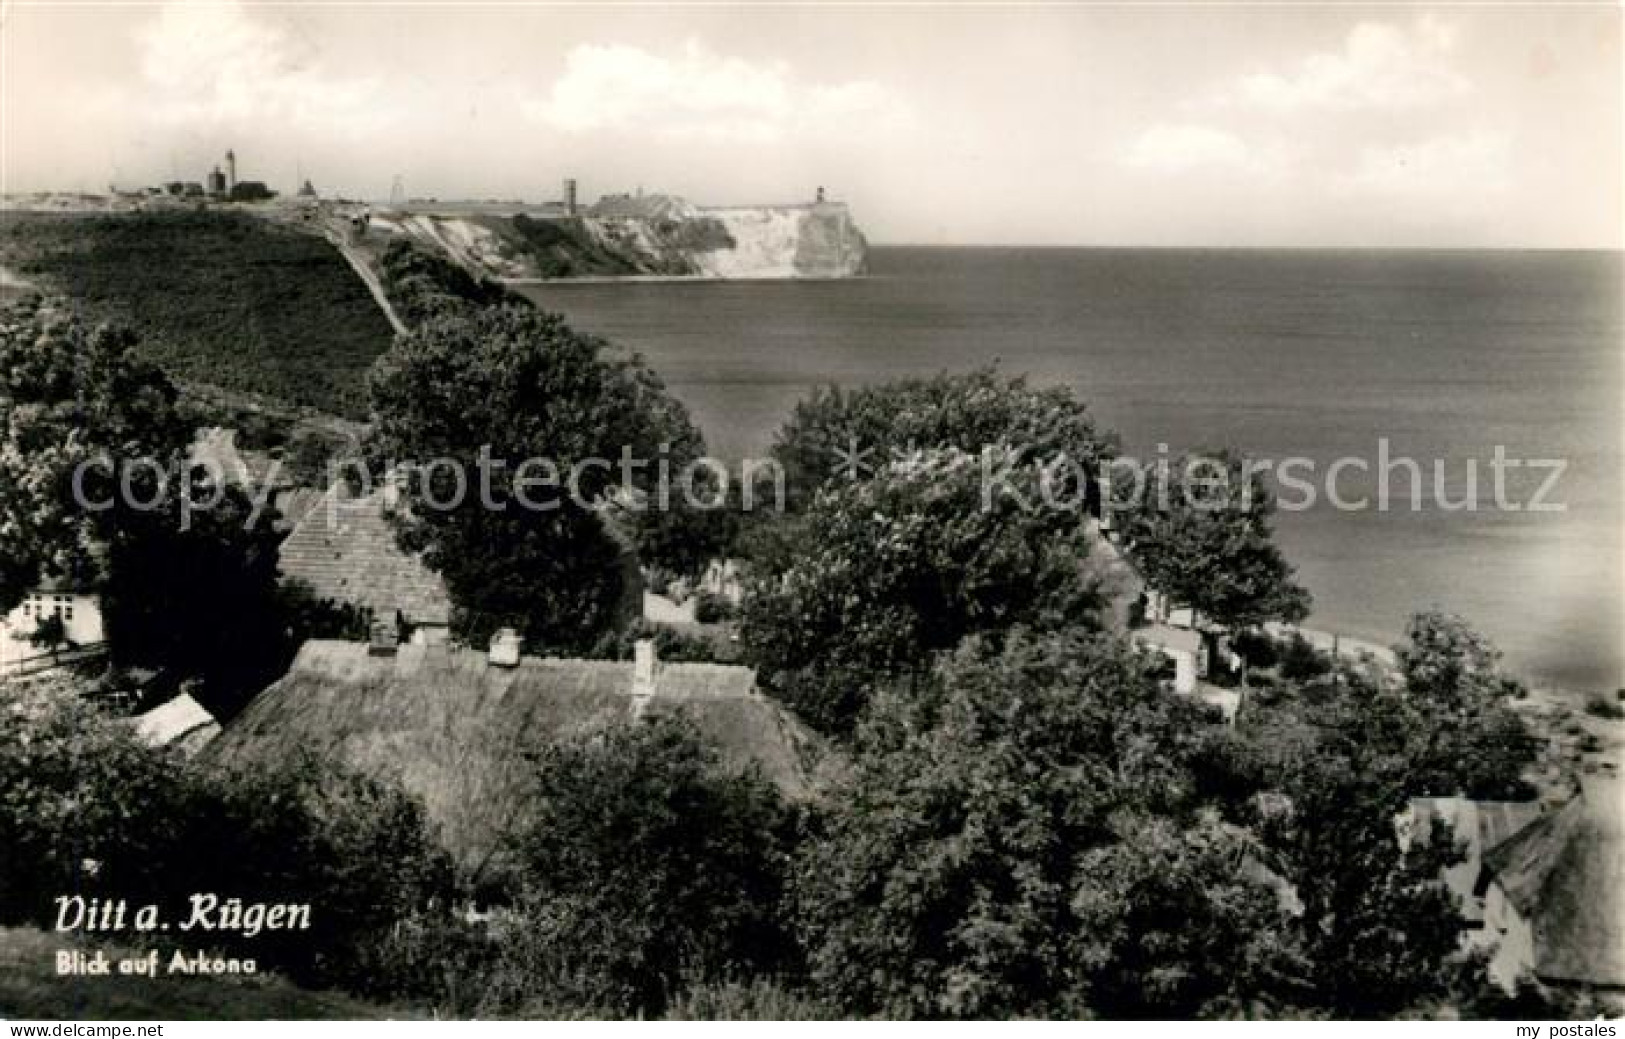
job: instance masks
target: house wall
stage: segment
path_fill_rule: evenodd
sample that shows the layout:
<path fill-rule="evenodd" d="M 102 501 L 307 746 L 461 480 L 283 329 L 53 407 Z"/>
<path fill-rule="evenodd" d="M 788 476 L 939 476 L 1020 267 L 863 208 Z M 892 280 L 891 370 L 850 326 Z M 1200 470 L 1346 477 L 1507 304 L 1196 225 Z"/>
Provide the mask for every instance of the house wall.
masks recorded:
<path fill-rule="evenodd" d="M 0 622 L 0 672 L 17 669 L 38 658 L 49 658 L 49 650 L 33 645 L 29 640 L 43 618 L 54 615 L 62 617 L 68 641 L 78 647 L 99 645 L 105 638 L 102 615 L 98 597 L 89 594 L 53 592 L 31 593 Z"/>
<path fill-rule="evenodd" d="M 1490 978 L 1508 992 L 1514 991 L 1518 977 L 1533 974 L 1534 963 L 1533 929 L 1507 898 L 1499 884 L 1491 882 L 1484 900 L 1484 925 L 1482 941 L 1494 948 L 1487 970 Z"/>

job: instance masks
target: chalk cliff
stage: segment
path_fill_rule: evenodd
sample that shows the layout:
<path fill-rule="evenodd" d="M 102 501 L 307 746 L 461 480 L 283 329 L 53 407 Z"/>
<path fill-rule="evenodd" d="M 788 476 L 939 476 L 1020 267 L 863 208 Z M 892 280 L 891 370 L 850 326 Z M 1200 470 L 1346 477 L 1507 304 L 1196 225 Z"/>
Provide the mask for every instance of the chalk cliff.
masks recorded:
<path fill-rule="evenodd" d="M 865 273 L 867 244 L 844 203 L 826 202 L 796 206 L 701 208 L 669 195 L 608 198 L 572 217 L 559 213 L 380 213 L 372 222 L 381 231 L 405 234 L 448 255 L 478 273 L 507 280 L 624 277 L 682 277 L 732 279 L 845 278 Z"/>

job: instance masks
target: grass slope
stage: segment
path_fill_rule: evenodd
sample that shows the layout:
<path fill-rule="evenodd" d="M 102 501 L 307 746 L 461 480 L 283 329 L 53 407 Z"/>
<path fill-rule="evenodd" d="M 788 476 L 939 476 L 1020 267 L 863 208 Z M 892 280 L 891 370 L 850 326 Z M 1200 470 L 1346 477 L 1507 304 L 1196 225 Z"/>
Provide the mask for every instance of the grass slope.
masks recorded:
<path fill-rule="evenodd" d="M 323 1019 L 366 1020 L 402 1017 L 401 1013 L 339 994 L 302 989 L 274 975 L 203 977 L 161 974 L 155 978 L 115 975 L 104 977 L 58 976 L 55 972 L 55 953 L 73 946 L 62 936 L 24 928 L 0 928 L 0 1017 L 45 1020 L 304 1020 Z M 141 955 L 145 950 L 100 946 L 111 960 Z"/>
<path fill-rule="evenodd" d="M 271 397 L 349 417 L 364 417 L 364 377 L 367 367 L 390 343 L 392 330 L 365 287 L 338 252 L 322 238 L 242 213 L 223 210 L 105 215 L 7 214 L 0 221 L 0 261 L 23 279 L 76 301 L 94 319 L 126 322 L 142 334 L 143 350 L 176 378 Z"/>

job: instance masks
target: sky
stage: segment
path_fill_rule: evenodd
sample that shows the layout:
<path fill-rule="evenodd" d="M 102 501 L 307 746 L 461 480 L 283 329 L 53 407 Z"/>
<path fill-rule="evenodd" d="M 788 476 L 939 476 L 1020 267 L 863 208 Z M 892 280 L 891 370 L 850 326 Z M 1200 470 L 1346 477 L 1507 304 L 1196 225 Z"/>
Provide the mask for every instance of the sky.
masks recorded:
<path fill-rule="evenodd" d="M 933 244 L 1617 248 L 1622 238 L 1621 8 L 1613 5 L 1443 6 L 649 6 L 602 8 L 514 4 L 0 3 L 0 191 L 88 190 L 200 179 L 232 147 L 241 176 L 290 192 L 304 175 L 323 193 L 385 199 L 396 175 L 412 197 L 557 199 L 562 177 L 576 177 L 583 198 L 643 187 L 714 205 L 804 201 L 825 185 L 877 242 Z"/>

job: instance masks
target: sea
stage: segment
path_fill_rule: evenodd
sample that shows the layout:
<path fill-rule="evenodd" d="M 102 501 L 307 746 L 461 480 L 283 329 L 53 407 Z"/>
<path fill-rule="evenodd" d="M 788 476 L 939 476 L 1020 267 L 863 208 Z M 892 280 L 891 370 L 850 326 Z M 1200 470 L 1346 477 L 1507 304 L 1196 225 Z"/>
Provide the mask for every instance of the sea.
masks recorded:
<path fill-rule="evenodd" d="M 1497 642 L 1510 668 L 1538 686 L 1581 693 L 1625 687 L 1625 512 L 1622 508 L 1622 264 L 1615 252 L 1230 250 L 874 247 L 868 276 L 851 280 L 530 285 L 522 291 L 577 327 L 641 351 L 697 420 L 715 457 L 731 460 L 764 455 L 795 403 L 821 385 L 855 386 L 984 366 L 1071 388 L 1134 458 L 1149 461 L 1187 449 L 1230 447 L 1260 462 L 1296 460 L 1284 473 L 1314 489 L 1279 486 L 1278 539 L 1314 598 L 1312 627 L 1386 645 L 1398 640 L 1411 613 L 1432 606 L 1461 614 Z M 1379 501 L 1385 462 L 1390 498 Z M 1499 451 L 1503 488 L 1493 483 Z"/>

